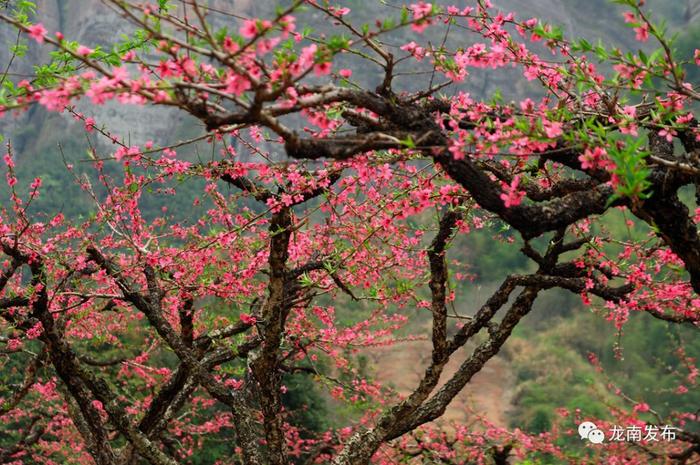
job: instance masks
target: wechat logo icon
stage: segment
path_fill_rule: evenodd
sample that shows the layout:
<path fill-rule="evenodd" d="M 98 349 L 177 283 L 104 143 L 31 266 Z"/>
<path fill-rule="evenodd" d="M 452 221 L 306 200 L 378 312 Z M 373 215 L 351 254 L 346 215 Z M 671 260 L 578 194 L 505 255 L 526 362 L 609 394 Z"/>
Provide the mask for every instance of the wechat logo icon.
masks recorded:
<path fill-rule="evenodd" d="M 585 439 L 594 444 L 600 444 L 604 442 L 605 436 L 603 432 L 593 423 L 588 421 L 581 423 L 578 427 L 578 432 L 582 440 Z"/>

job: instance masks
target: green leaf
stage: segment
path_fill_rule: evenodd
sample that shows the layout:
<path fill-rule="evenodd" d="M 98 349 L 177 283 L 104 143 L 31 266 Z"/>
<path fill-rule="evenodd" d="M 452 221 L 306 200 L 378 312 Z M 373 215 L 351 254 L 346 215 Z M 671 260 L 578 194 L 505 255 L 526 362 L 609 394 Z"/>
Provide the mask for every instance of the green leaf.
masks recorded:
<path fill-rule="evenodd" d="M 601 40 L 599 38 L 598 44 L 595 46 L 594 51 L 599 60 L 604 61 L 608 59 L 609 57 L 608 51 L 606 49 L 603 45 Z"/>
<path fill-rule="evenodd" d="M 400 141 L 402 145 L 408 148 L 415 148 L 415 143 L 410 135 L 408 135 L 407 138 Z"/>
<path fill-rule="evenodd" d="M 400 22 L 403 25 L 407 24 L 410 20 L 410 16 L 409 11 L 406 6 L 402 6 Z"/>

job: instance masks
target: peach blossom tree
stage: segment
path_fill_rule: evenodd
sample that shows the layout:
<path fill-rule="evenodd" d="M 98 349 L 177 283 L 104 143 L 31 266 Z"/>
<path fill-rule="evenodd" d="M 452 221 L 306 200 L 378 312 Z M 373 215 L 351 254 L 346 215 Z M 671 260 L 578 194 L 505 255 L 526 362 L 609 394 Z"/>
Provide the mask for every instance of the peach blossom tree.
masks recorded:
<path fill-rule="evenodd" d="M 428 463 L 465 464 L 546 463 L 595 464 L 697 463 L 700 457 L 697 411 L 678 411 L 664 417 L 640 398 L 610 413 L 626 425 L 678 427 L 675 442 L 603 443 L 590 454 L 573 454 L 556 438 L 577 433 L 562 424 L 539 436 L 486 424 L 455 425 L 444 431 L 433 422 L 505 343 L 541 294 L 555 288 L 571 291 L 622 328 L 632 311 L 695 329 L 700 321 L 700 212 L 688 190 L 700 186 L 700 128 L 694 114 L 700 91 L 684 79 L 688 64 L 675 58 L 667 32 L 653 22 L 642 0 L 622 0 L 625 21 L 640 42 L 657 42 L 658 51 L 632 53 L 567 38 L 555 26 L 499 10 L 484 0 L 465 6 L 377 3 L 385 16 L 372 24 L 356 24 L 352 9 L 320 0 L 294 0 L 266 18 L 225 15 L 226 28 L 209 18 L 226 13 L 197 0 L 148 2 L 105 0 L 136 32 L 112 49 L 74 42 L 60 32 L 47 30 L 25 0 L 0 15 L 20 36 L 50 49 L 54 60 L 30 79 L 16 80 L 6 73 L 0 112 L 9 119 L 34 106 L 71 115 L 83 123 L 87 139 L 108 142 L 88 148 L 91 178 L 66 165 L 94 205 L 94 213 L 76 221 L 56 212 L 33 214 L 30 204 L 44 193 L 40 177 L 28 186 L 18 182 L 11 139 L 4 160 L 8 193 L 0 214 L 0 245 L 3 256 L 0 279 L 0 372 L 16 380 L 1 391 L 0 464 L 195 464 L 213 443 L 225 445 L 215 464 L 361 464 Z M 468 270 L 447 256 L 452 242 L 487 223 L 509 228 L 534 269 L 517 275 L 504 268 L 501 285 L 467 317 L 459 292 Z M 378 382 L 357 366 L 356 353 L 382 345 L 398 350 L 415 315 L 430 319 L 430 357 L 414 390 L 404 395 Z M 162 106 L 187 114 L 201 130 L 195 139 L 133 144 L 100 122 L 97 107 L 105 105 Z M 337 406 L 354 406 L 347 425 L 309 432 L 293 420 L 294 411 L 284 405 L 286 375 L 307 376 Z M 463 89 L 473 74 L 486 71 L 527 83 L 531 96 L 516 102 L 472 96 Z M 152 191 L 174 196 L 183 182 L 202 187 L 187 203 L 191 220 L 178 220 L 166 210 L 154 218 L 145 217 L 141 204 Z M 642 240 L 609 232 L 601 215 L 622 210 L 648 228 Z M 687 372 L 679 373 L 679 397 L 697 386 L 695 360 L 683 355 Z M 307 14 L 322 15 L 327 31 L 311 31 L 304 23 Z M 210 148 L 211 158 L 192 157 L 194 146 Z M 456 358 L 459 368 L 448 375 L 444 366 Z"/>

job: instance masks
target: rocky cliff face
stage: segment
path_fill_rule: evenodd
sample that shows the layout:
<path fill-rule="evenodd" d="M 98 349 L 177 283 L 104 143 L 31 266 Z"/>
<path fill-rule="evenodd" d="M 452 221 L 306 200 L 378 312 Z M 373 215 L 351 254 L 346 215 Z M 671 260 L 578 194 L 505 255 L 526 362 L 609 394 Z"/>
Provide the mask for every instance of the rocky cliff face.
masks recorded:
<path fill-rule="evenodd" d="M 66 37 L 93 48 L 97 46 L 107 47 L 121 35 L 128 33 L 133 29 L 129 23 L 123 20 L 113 8 L 98 0 L 37 0 L 37 22 L 42 22 L 48 31 L 61 31 Z M 77 104 L 77 110 L 95 118 L 99 124 L 103 124 L 115 134 L 128 139 L 133 143 L 142 143 L 147 140 L 166 141 L 173 133 L 191 132 L 182 126 L 196 124 L 177 111 L 148 107 L 136 107 L 112 104 L 96 108 L 86 101 Z M 14 139 L 17 153 L 34 153 L 54 147 L 60 134 L 66 135 L 65 131 L 75 133 L 71 129 L 75 124 L 69 116 L 57 117 L 37 107 L 18 117 L 0 119 L 0 130 L 7 138 Z M 48 61 L 50 49 L 30 41 L 26 57 L 14 59 L 11 66 L 12 78 L 16 81 L 32 75 L 32 64 Z M 0 24 L 0 66 L 3 70 L 11 57 L 9 48 L 17 39 L 17 32 L 5 24 Z M 217 0 L 208 4 L 215 8 L 228 10 L 242 15 L 249 14 L 250 0 L 236 1 Z M 222 22 L 220 17 L 212 19 Z"/>

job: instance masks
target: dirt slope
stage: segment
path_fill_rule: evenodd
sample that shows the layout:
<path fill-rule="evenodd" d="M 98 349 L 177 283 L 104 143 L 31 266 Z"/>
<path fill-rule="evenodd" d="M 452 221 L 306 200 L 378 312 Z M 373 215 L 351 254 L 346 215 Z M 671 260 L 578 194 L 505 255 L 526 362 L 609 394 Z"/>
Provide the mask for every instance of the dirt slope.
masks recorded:
<path fill-rule="evenodd" d="M 507 412 L 511 406 L 512 392 L 512 376 L 508 368 L 508 362 L 501 357 L 497 356 L 486 364 L 483 370 L 475 376 L 467 386 L 452 402 L 444 415 L 437 423 L 446 426 L 453 422 L 466 423 L 473 421 L 475 415 L 481 415 L 496 426 L 508 427 Z M 386 385 L 394 387 L 400 394 L 407 395 L 415 388 L 430 360 L 431 344 L 427 339 L 417 341 L 405 342 L 389 347 L 374 348 L 366 354 L 370 360 L 377 380 Z M 456 353 L 446 367 L 441 380 L 441 385 L 457 370 L 460 364 L 469 353 L 465 350 Z"/>

